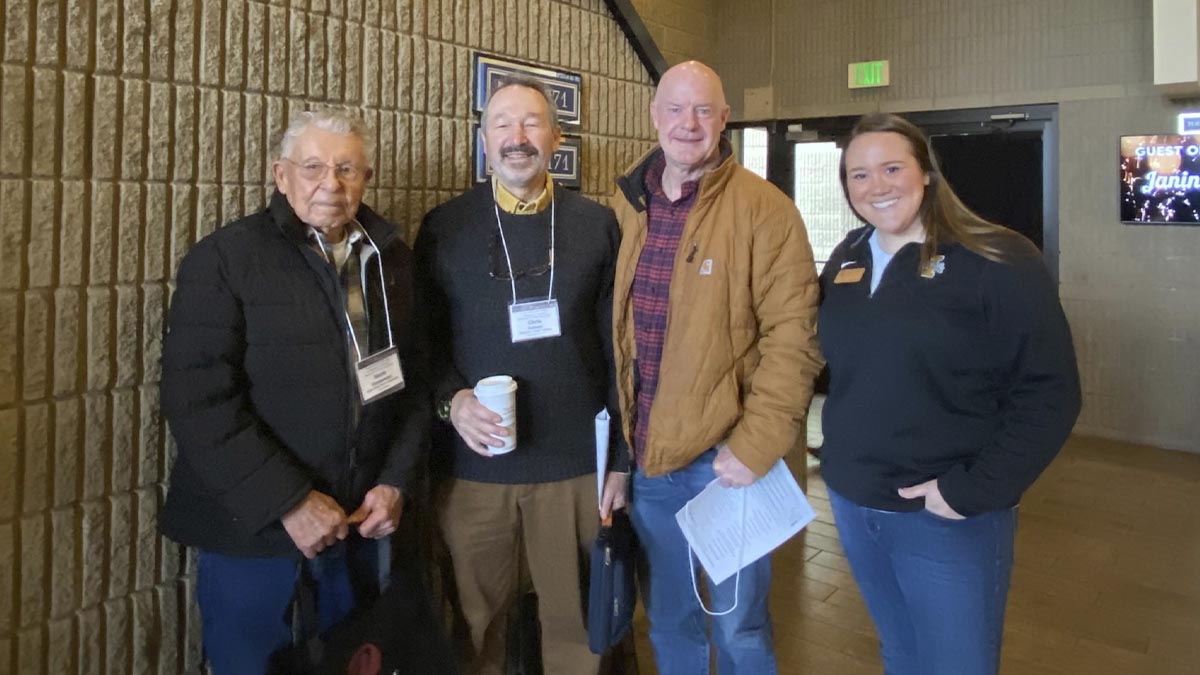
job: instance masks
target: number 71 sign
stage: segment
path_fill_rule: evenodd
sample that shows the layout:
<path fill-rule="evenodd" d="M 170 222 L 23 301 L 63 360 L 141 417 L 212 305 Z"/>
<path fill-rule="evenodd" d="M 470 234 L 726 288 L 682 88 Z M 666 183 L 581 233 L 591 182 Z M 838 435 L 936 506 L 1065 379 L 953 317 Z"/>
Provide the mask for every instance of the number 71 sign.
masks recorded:
<path fill-rule="evenodd" d="M 481 112 L 493 88 L 504 76 L 519 75 L 531 77 L 545 85 L 555 103 L 559 120 L 563 125 L 578 125 L 581 121 L 581 92 L 582 76 L 577 73 L 552 69 L 540 66 L 474 52 L 472 66 L 473 88 L 472 86 L 473 108 L 476 112 Z"/>

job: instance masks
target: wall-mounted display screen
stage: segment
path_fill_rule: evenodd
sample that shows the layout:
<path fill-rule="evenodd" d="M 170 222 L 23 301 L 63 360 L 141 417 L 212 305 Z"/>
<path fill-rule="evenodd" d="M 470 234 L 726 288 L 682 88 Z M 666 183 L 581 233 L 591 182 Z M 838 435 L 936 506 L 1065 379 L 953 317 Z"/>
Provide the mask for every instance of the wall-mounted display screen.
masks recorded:
<path fill-rule="evenodd" d="M 1123 136 L 1120 140 L 1120 207 L 1121 221 L 1125 223 L 1200 225 L 1200 135 L 1161 135 Z"/>

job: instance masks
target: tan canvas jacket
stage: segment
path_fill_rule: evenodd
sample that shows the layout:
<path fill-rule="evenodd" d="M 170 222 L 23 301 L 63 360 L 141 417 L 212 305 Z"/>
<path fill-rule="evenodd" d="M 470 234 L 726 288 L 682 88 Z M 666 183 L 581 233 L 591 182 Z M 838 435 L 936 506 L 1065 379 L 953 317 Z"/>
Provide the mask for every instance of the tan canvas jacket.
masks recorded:
<path fill-rule="evenodd" d="M 667 329 L 657 392 L 651 409 L 647 443 L 642 466 L 649 476 L 678 470 L 724 439 L 736 457 L 761 477 L 793 446 L 802 427 L 822 362 L 815 333 L 819 290 L 812 253 L 803 221 L 791 200 L 774 186 L 745 169 L 731 156 L 703 176 L 680 242 L 671 279 Z M 634 385 L 636 351 L 631 290 L 635 271 L 647 234 L 645 170 L 663 152 L 657 148 L 635 163 L 619 180 L 613 204 L 623 231 L 614 287 L 614 351 L 624 432 L 631 448 L 636 408 Z"/>

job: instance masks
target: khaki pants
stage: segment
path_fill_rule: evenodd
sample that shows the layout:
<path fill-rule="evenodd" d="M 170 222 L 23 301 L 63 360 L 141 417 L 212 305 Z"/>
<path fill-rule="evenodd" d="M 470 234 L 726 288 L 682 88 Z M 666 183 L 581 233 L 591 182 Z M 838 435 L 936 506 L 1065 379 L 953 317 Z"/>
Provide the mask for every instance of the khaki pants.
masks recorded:
<path fill-rule="evenodd" d="M 439 515 L 443 536 L 452 559 L 461 607 L 470 630 L 473 651 L 468 672 L 484 675 L 500 675 L 504 668 L 507 611 L 518 592 L 520 551 L 522 546 L 538 601 L 543 664 L 545 675 L 596 675 L 601 659 L 589 651 L 583 606 L 587 585 L 588 548 L 599 530 L 596 475 L 590 474 L 573 479 L 541 484 L 493 484 L 454 479 L 448 482 Z"/>

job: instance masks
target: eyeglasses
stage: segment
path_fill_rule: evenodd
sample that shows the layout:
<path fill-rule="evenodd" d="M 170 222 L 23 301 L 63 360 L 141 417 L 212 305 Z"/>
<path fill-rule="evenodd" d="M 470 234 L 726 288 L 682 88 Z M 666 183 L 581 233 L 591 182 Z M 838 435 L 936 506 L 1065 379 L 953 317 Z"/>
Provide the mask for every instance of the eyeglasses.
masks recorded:
<path fill-rule="evenodd" d="M 331 165 L 315 161 L 300 163 L 285 157 L 283 160 L 295 166 L 299 175 L 306 180 L 313 181 L 323 180 L 330 169 L 332 169 L 336 178 L 341 182 L 350 184 L 359 182 L 365 176 L 365 170 L 354 163 L 343 163 L 335 165 Z"/>
<path fill-rule="evenodd" d="M 513 280 L 520 280 L 526 277 L 533 277 L 545 275 L 550 269 L 550 265 L 548 263 L 521 270 L 515 270 L 513 276 Z M 510 281 L 510 276 L 506 267 L 500 268 L 493 267 L 489 274 L 494 279 L 505 281 Z"/>
<path fill-rule="evenodd" d="M 547 274 L 552 267 L 548 259 L 546 263 L 514 271 L 510 278 L 508 266 L 504 254 L 503 245 L 497 232 L 493 234 L 489 252 L 490 264 L 489 276 L 494 279 L 503 281 L 518 280 L 528 277 L 535 277 Z"/>

